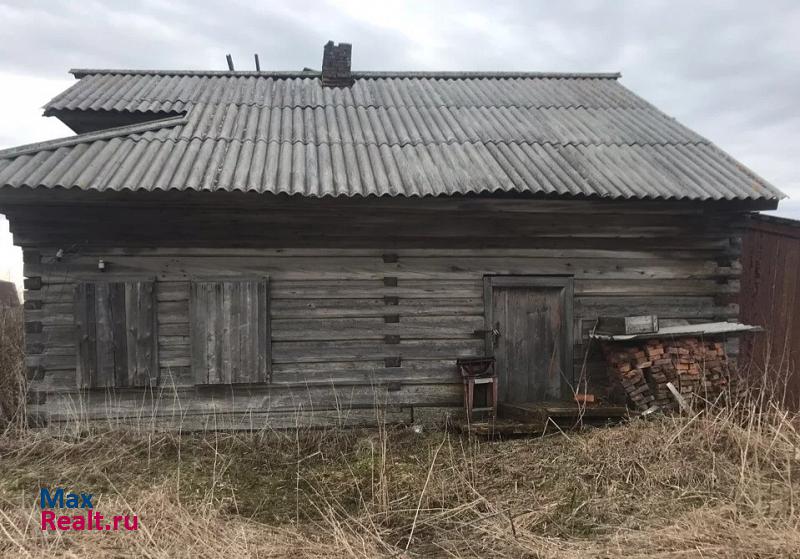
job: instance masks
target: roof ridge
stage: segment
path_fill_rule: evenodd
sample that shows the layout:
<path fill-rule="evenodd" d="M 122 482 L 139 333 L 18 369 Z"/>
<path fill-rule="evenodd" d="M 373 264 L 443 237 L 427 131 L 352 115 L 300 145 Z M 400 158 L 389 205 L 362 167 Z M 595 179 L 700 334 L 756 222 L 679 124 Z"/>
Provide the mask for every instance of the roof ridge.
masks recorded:
<path fill-rule="evenodd" d="M 622 76 L 620 72 L 548 72 L 526 71 L 360 71 L 351 72 L 354 78 L 389 78 L 393 77 L 455 79 L 469 79 L 492 78 L 504 79 L 525 78 L 560 79 L 618 79 Z"/>
<path fill-rule="evenodd" d="M 663 114 L 663 112 L 649 104 L 635 105 L 594 106 L 582 103 L 572 104 L 527 104 L 523 103 L 491 104 L 472 104 L 450 105 L 444 103 L 430 104 L 394 104 L 390 105 L 374 103 L 361 104 L 340 102 L 327 103 L 323 102 L 290 105 L 286 104 L 272 104 L 259 102 L 217 101 L 211 102 L 207 100 L 190 100 L 174 102 L 168 101 L 161 101 L 155 97 L 142 97 L 134 100 L 139 103 L 153 103 L 190 105 L 189 109 L 202 105 L 228 106 L 282 110 L 287 109 L 323 109 L 327 108 L 362 109 L 383 109 L 388 111 L 394 109 L 508 109 L 551 111 L 565 110 L 570 111 L 582 110 L 591 111 L 649 111 Z M 173 109 L 149 108 L 115 109 L 97 108 L 75 109 L 52 108 L 49 101 L 45 106 L 44 116 L 50 116 L 63 111 L 72 111 L 88 113 L 105 113 L 171 115 L 181 114 Z M 664 115 L 675 122 L 675 117 Z"/>
<path fill-rule="evenodd" d="M 452 79 L 521 79 L 530 78 L 553 79 L 620 79 L 621 72 L 541 72 L 499 71 L 352 71 L 352 77 L 356 79 L 407 78 Z M 256 77 L 285 79 L 298 78 L 318 78 L 322 74 L 317 71 L 251 71 L 205 70 L 109 69 L 101 69 L 73 68 L 68 71 L 79 79 L 89 75 L 103 75 L 107 74 L 128 75 L 196 76 L 201 77 Z"/>
<path fill-rule="evenodd" d="M 83 143 L 112 139 L 117 137 L 141 133 L 164 128 L 168 128 L 188 123 L 187 115 L 181 115 L 147 122 L 122 126 L 103 130 L 70 136 L 8 148 L 0 151 L 0 159 L 9 159 L 42 151 L 48 151 L 64 147 L 69 147 Z"/>

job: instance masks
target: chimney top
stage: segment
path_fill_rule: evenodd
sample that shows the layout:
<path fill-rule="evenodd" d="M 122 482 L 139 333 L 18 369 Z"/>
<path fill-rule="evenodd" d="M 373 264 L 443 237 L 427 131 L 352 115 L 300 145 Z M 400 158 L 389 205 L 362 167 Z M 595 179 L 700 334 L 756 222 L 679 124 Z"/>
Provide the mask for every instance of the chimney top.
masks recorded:
<path fill-rule="evenodd" d="M 351 59 L 352 45 L 348 43 L 342 43 L 336 44 L 332 41 L 328 41 L 324 46 L 322 66 L 322 85 L 325 87 L 348 87 L 352 85 L 354 81 L 351 74 Z"/>

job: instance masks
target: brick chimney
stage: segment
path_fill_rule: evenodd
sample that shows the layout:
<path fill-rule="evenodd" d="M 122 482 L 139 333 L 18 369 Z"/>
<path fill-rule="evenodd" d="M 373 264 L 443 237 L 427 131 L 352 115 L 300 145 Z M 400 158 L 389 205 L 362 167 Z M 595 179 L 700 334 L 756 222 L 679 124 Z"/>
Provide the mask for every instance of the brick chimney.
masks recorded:
<path fill-rule="evenodd" d="M 348 87 L 352 85 L 354 80 L 351 75 L 351 59 L 352 45 L 348 43 L 342 43 L 336 44 L 332 41 L 328 41 L 324 46 L 322 66 L 322 85 L 325 87 Z"/>

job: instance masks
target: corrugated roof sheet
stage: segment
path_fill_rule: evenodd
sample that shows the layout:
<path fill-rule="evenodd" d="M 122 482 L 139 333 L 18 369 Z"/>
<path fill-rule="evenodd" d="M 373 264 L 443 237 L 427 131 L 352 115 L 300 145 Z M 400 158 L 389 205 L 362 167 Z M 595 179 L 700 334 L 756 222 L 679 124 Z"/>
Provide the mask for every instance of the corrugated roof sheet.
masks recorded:
<path fill-rule="evenodd" d="M 323 88 L 317 73 L 184 72 L 75 70 L 80 81 L 46 105 L 46 115 L 66 111 L 131 111 L 151 114 L 156 121 L 0 151 L 0 185 L 15 187 L 58 187 L 94 190 L 236 190 L 321 196 L 388 195 L 415 196 L 499 191 L 627 198 L 747 199 L 782 197 L 781 193 L 698 135 L 661 112 L 619 84 L 614 74 L 552 74 L 358 73 L 351 88 Z"/>

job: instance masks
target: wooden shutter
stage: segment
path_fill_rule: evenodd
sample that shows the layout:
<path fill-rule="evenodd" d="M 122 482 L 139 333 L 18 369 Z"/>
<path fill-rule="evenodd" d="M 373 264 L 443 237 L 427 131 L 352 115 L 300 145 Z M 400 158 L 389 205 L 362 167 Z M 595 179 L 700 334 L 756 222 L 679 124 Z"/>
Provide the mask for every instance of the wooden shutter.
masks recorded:
<path fill-rule="evenodd" d="M 78 338 L 78 384 L 79 388 L 155 386 L 158 381 L 157 330 L 155 286 L 153 281 L 130 281 L 126 282 L 84 282 L 77 285 L 75 300 L 75 315 Z"/>
<path fill-rule="evenodd" d="M 269 381 L 271 364 L 268 297 L 268 278 L 249 280 L 193 281 L 191 285 L 190 302 L 190 319 L 192 366 L 196 384 L 260 383 Z"/>

